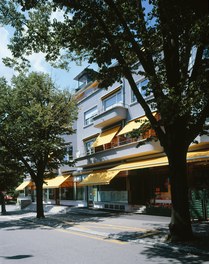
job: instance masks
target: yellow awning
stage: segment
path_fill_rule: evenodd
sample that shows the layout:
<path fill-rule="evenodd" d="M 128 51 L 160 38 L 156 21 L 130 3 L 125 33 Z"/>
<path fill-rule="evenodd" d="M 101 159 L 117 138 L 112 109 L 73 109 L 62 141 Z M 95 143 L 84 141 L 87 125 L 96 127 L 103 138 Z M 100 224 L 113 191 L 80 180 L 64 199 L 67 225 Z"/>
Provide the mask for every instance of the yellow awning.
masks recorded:
<path fill-rule="evenodd" d="M 86 186 L 101 185 L 105 185 L 109 184 L 112 179 L 120 172 L 116 170 L 113 171 L 106 171 L 94 172 L 88 175 L 83 181 L 79 183 L 79 186 Z"/>
<path fill-rule="evenodd" d="M 151 168 L 153 167 L 164 166 L 168 165 L 168 160 L 166 156 L 163 157 L 150 159 L 146 160 L 142 160 L 134 162 L 130 162 L 119 165 L 108 170 L 109 171 L 122 171 L 138 169 Z M 204 160 L 209 159 L 209 150 L 204 150 L 206 151 L 202 151 L 188 152 L 187 155 L 187 162 L 195 162 Z"/>
<path fill-rule="evenodd" d="M 121 135 L 125 135 L 123 134 L 129 133 L 135 129 L 139 129 L 144 123 L 144 122 L 148 121 L 148 119 L 145 115 L 143 116 L 142 116 L 127 123 L 123 128 L 118 134 L 118 136 Z M 154 112 L 152 113 L 155 118 L 156 118 L 157 112 Z"/>
<path fill-rule="evenodd" d="M 187 154 L 187 161 L 190 162 L 200 161 L 204 160 L 209 159 L 209 151 L 208 149 L 206 150 L 199 151 L 189 152 Z"/>
<path fill-rule="evenodd" d="M 144 122 L 148 120 L 146 117 L 141 117 L 143 118 L 138 118 L 127 123 L 123 128 L 118 134 L 118 135 L 122 135 L 128 133 L 129 133 L 135 129 L 141 128 L 140 127 Z"/>
<path fill-rule="evenodd" d="M 30 185 L 31 185 L 32 182 L 30 181 L 25 181 L 19 185 L 15 190 L 18 191 L 22 191 L 23 190 Z"/>
<path fill-rule="evenodd" d="M 147 160 L 143 160 L 135 162 L 130 162 L 119 165 L 108 170 L 109 171 L 122 171 L 131 170 L 147 168 L 151 167 L 155 167 L 168 165 L 168 162 L 167 157 L 159 157 L 161 158 L 156 158 Z"/>
<path fill-rule="evenodd" d="M 98 136 L 96 140 L 92 145 L 92 147 L 94 147 L 95 149 L 95 147 L 103 145 L 111 142 L 111 141 L 114 137 L 118 131 L 120 127 L 121 126 L 116 126 L 118 127 L 115 127 L 109 130 L 103 132 Z"/>
<path fill-rule="evenodd" d="M 57 176 L 56 178 L 50 179 L 45 180 L 45 183 L 43 185 L 43 189 L 50 189 L 54 188 L 67 187 L 72 186 L 72 181 L 70 179 L 70 175 L 66 176 Z"/>

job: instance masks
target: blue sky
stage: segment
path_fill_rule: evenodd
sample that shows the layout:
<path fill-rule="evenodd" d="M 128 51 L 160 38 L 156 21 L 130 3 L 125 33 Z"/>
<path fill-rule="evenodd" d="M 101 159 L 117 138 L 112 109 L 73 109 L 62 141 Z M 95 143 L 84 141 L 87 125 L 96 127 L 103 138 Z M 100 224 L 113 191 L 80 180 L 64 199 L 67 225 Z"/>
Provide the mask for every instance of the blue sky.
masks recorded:
<path fill-rule="evenodd" d="M 69 71 L 58 69 L 53 68 L 50 64 L 45 61 L 44 54 L 40 53 L 36 54 L 34 54 L 28 57 L 27 57 L 31 63 L 32 67 L 31 70 L 34 71 L 48 73 L 55 82 L 60 89 L 67 89 L 71 91 L 75 89 L 77 86 L 77 81 L 73 80 L 75 76 L 81 72 L 84 68 L 88 66 L 88 62 L 82 63 L 81 67 L 77 65 L 74 62 L 70 64 L 70 69 Z M 10 56 L 11 54 L 7 47 L 8 43 L 9 45 L 9 40 L 12 35 L 12 30 L 7 27 L 0 27 L 0 34 L 1 38 L 0 43 L 0 77 L 4 77 L 9 81 L 10 81 L 12 76 L 16 74 L 14 70 L 7 67 L 3 64 L 2 59 L 4 57 Z"/>
<path fill-rule="evenodd" d="M 26 58 L 30 61 L 32 66 L 31 71 L 34 71 L 48 73 L 55 82 L 60 89 L 64 89 L 73 90 L 77 87 L 77 81 L 73 80 L 75 76 L 81 72 L 85 67 L 89 66 L 87 62 L 83 63 L 80 67 L 74 62 L 70 64 L 70 69 L 69 71 L 58 69 L 53 68 L 50 64 L 45 61 L 44 54 L 38 53 L 39 54 L 34 54 Z M 14 74 L 16 74 L 13 69 L 8 68 L 3 64 L 2 59 L 4 57 L 9 57 L 11 54 L 7 47 L 8 43 L 13 31 L 8 27 L 0 27 L 0 34 L 1 38 L 0 43 L 0 77 L 5 77 L 9 81 Z M 63 21 L 63 12 L 60 10 L 53 13 L 50 18 L 52 21 L 55 17 L 59 21 Z M 147 7 L 148 9 L 147 2 L 143 2 L 143 6 L 144 4 L 146 9 Z M 91 65 L 90 67 L 97 70 L 96 66 Z"/>

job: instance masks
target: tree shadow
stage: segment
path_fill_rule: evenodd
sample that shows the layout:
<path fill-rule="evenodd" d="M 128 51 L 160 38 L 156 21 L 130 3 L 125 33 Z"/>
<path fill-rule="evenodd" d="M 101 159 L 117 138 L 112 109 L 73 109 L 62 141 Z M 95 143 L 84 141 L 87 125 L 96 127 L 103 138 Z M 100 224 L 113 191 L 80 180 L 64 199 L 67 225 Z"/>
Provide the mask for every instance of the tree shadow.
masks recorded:
<path fill-rule="evenodd" d="M 113 239 L 128 242 L 139 241 L 142 239 L 146 239 L 146 241 L 153 241 L 157 236 L 158 241 L 165 239 L 167 232 L 164 231 L 166 230 L 148 230 L 146 231 L 127 231 L 116 233 L 112 233 L 108 235 L 107 239 Z"/>
<path fill-rule="evenodd" d="M 0 221 L 0 229 L 3 230 L 7 231 L 22 230 L 26 230 L 39 228 L 44 229 L 49 229 L 49 227 L 43 226 L 40 225 L 40 224 L 29 221 L 25 221 L 20 219 L 21 220 L 14 220 L 4 221 Z"/>
<path fill-rule="evenodd" d="M 95 223 L 102 222 L 103 220 L 103 214 L 93 215 L 79 213 L 79 214 L 68 213 L 62 214 L 64 213 L 56 214 L 48 214 L 45 218 L 41 218 L 39 219 L 35 217 L 35 212 L 33 216 L 27 216 L 27 214 L 32 212 L 27 212 L 21 211 L 17 212 L 15 211 L 8 214 L 12 217 L 7 219 L 4 219 L 0 217 L 0 229 L 3 230 L 9 231 L 27 229 L 34 229 L 39 228 L 44 229 L 59 228 L 63 228 L 65 229 L 78 225 L 83 222 L 91 222 Z M 16 214 L 17 216 L 18 214 L 18 219 L 15 219 Z M 14 219 L 12 219 L 13 215 Z"/>
<path fill-rule="evenodd" d="M 169 247 L 163 248 L 164 247 L 147 246 L 147 248 L 139 254 L 145 255 L 146 257 L 149 261 L 152 260 L 154 264 L 155 263 L 159 263 L 160 258 L 163 263 L 162 258 L 168 261 L 166 262 L 169 263 L 176 263 L 177 260 L 179 262 L 177 263 L 188 264 L 201 264 L 209 260 L 209 256 L 200 255 L 196 255 L 192 252 L 188 253 L 182 252 L 184 251 L 179 251 L 175 248 L 167 248 Z"/>

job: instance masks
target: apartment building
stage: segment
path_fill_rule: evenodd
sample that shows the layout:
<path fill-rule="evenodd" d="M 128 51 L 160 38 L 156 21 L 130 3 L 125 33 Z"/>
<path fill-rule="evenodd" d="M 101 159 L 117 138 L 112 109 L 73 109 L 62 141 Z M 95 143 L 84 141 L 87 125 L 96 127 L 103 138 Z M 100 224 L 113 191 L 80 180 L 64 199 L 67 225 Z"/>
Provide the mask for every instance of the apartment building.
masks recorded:
<path fill-rule="evenodd" d="M 162 147 L 158 141 L 153 141 L 145 142 L 145 139 L 155 132 L 151 129 L 142 136 L 130 136 L 130 132 L 140 127 L 145 119 L 143 108 L 137 102 L 126 79 L 122 79 L 121 82 L 116 82 L 110 87 L 98 88 L 98 82 L 90 78 L 86 69 L 74 78 L 78 81 L 78 87 L 76 90 L 76 97 L 79 110 L 78 118 L 75 124 L 76 134 L 65 139 L 71 148 L 72 157 L 75 161 L 75 168 L 64 167 L 60 168 L 59 175 L 68 175 L 60 181 L 58 186 L 50 185 L 45 186 L 48 197 L 47 202 L 55 203 L 55 192 L 60 204 L 83 206 L 91 206 L 95 208 L 130 211 L 137 210 L 157 214 L 165 214 L 169 215 L 171 206 L 171 200 L 168 167 L 168 162 Z M 206 135 L 197 137 L 198 144 L 192 144 L 187 155 L 188 162 L 191 209 L 195 217 L 209 218 L 209 139 Z M 146 100 L 151 103 L 152 99 L 152 95 L 146 96 L 142 88 L 146 84 L 147 80 L 139 76 L 135 76 L 135 80 L 138 86 Z M 200 199 L 201 194 L 205 197 L 203 207 L 203 199 Z M 158 118 L 156 113 L 153 109 L 153 115 Z M 138 143 L 146 142 L 138 147 Z"/>

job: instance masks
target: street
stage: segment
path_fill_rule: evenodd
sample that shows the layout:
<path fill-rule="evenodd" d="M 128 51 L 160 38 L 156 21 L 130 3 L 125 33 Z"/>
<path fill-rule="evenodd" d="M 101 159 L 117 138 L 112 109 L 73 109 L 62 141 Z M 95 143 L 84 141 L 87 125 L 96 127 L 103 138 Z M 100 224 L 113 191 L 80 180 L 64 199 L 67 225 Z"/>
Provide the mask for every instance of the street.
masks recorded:
<path fill-rule="evenodd" d="M 62 215 L 55 215 L 51 218 L 47 216 L 46 219 L 40 220 L 32 218 L 28 213 L 14 215 L 10 212 L 5 216 L 0 216 L 0 264 L 20 263 L 22 264 L 27 263 L 31 264 L 36 263 L 65 264 L 70 263 L 77 264 L 120 263 L 120 264 L 151 263 L 189 263 L 194 264 L 209 263 L 209 257 L 183 253 L 167 248 L 160 248 L 148 243 L 147 244 L 139 243 L 135 240 L 125 239 L 117 239 L 122 233 L 123 235 L 144 232 L 151 224 L 158 225 L 167 218 L 157 218 L 159 222 L 150 222 L 155 217 L 150 217 L 145 224 L 143 230 L 137 223 L 137 216 L 130 215 L 103 217 L 76 214 L 75 212 L 67 216 L 68 221 L 57 221 Z M 145 221 L 146 216 L 142 216 L 141 220 Z M 112 236 L 107 236 L 107 234 L 112 234 Z"/>

